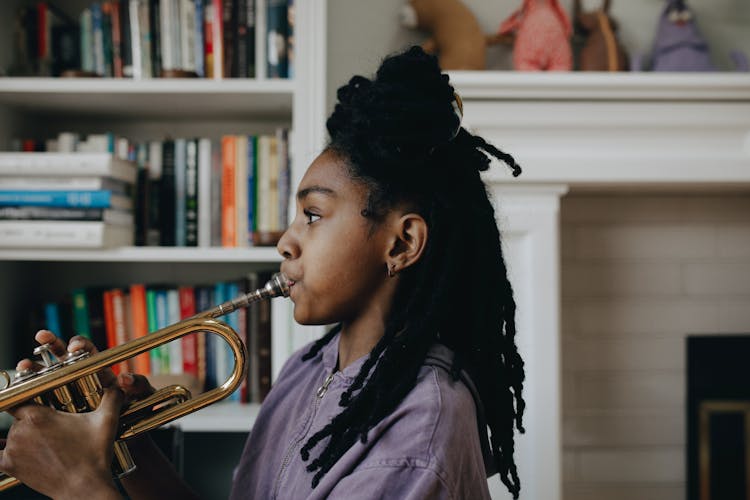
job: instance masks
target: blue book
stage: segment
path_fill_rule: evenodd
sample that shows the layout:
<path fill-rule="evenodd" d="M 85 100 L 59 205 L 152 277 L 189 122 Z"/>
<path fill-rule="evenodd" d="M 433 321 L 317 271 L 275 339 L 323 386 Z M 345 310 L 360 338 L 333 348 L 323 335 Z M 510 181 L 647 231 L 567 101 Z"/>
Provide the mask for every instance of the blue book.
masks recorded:
<path fill-rule="evenodd" d="M 217 387 L 217 381 L 215 371 L 215 361 L 214 357 L 215 335 L 208 333 L 198 333 L 204 337 L 203 363 L 201 363 L 199 346 L 199 358 L 198 362 L 199 372 L 199 377 L 204 377 L 204 390 L 209 390 Z M 205 311 L 215 305 L 212 295 L 213 289 L 207 286 L 200 286 L 195 288 L 196 300 L 196 311 Z"/>
<path fill-rule="evenodd" d="M 257 196 L 256 192 L 257 148 L 257 136 L 248 136 L 248 176 L 247 180 L 248 184 L 248 201 L 247 205 L 248 211 L 248 242 L 252 247 L 256 228 L 256 204 Z"/>
<path fill-rule="evenodd" d="M 156 315 L 157 325 L 159 329 L 169 326 L 167 296 L 167 289 L 157 289 L 155 295 Z M 161 354 L 161 364 L 159 373 L 164 374 L 170 373 L 170 363 L 169 344 L 165 344 L 158 347 Z"/>
<path fill-rule="evenodd" d="M 61 326 L 58 305 L 53 302 L 44 304 L 45 320 L 46 328 L 50 331 L 54 333 L 58 336 L 62 338 L 62 334 L 63 332 Z"/>
<path fill-rule="evenodd" d="M 75 190 L 53 191 L 42 191 L 0 190 L 0 206 L 28 206 L 61 207 L 112 208 L 128 210 L 133 208 L 132 199 L 128 196 L 116 193 L 111 190 Z"/>
<path fill-rule="evenodd" d="M 211 335 L 213 342 L 214 376 L 218 386 L 223 384 L 226 380 L 230 370 L 227 360 L 227 352 L 230 348 L 226 342 L 221 338 L 215 335 Z M 221 304 L 227 300 L 227 284 L 224 282 L 217 282 L 214 287 L 214 301 L 216 305 Z M 227 321 L 226 316 L 222 320 Z"/>

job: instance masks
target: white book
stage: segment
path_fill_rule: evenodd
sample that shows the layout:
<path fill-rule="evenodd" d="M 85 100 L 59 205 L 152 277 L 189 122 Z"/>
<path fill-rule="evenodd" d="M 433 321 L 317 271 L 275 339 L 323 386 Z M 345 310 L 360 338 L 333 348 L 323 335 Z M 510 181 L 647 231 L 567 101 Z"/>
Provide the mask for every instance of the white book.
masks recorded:
<path fill-rule="evenodd" d="M 194 0 L 181 0 L 180 7 L 180 19 L 179 26 L 181 49 L 181 69 L 188 71 L 196 71 L 195 38 L 195 7 Z"/>
<path fill-rule="evenodd" d="M 236 247 L 249 247 L 248 236 L 248 157 L 248 137 L 245 135 L 236 135 L 235 191 L 235 195 Z"/>
<path fill-rule="evenodd" d="M 61 175 L 72 176 L 100 176 L 109 177 L 130 183 L 135 183 L 137 174 L 137 163 L 117 158 L 112 153 L 61 153 L 39 152 L 0 152 L 0 176 L 57 176 Z"/>
<path fill-rule="evenodd" d="M 91 176 L 78 176 L 74 177 L 54 176 L 37 177 L 23 176 L 4 176 L 0 175 L 0 190 L 27 190 L 31 191 L 70 190 L 109 190 L 124 193 L 130 184 L 107 177 Z"/>
<path fill-rule="evenodd" d="M 207 138 L 200 138 L 198 145 L 198 246 L 203 247 L 211 247 L 211 171 L 212 163 L 211 140 Z"/>
<path fill-rule="evenodd" d="M 173 46 L 173 37 L 172 32 L 175 21 L 175 16 L 176 12 L 173 12 L 171 0 L 160 0 L 159 5 L 160 32 L 161 66 L 163 70 L 173 70 L 177 68 Z"/>
<path fill-rule="evenodd" d="M 131 35 L 130 36 L 132 60 L 133 76 L 134 79 L 141 79 L 144 77 L 143 72 L 141 52 L 142 48 L 142 43 L 139 20 L 139 0 L 130 0 L 128 5 L 129 9 L 129 15 Z"/>
<path fill-rule="evenodd" d="M 134 231 L 133 226 L 113 225 L 97 221 L 53 221 L 27 221 L 5 220 L 0 222 L 0 248 L 64 248 L 68 249 L 79 248 L 83 249 L 106 248 L 122 246 L 132 246 L 134 241 Z"/>
<path fill-rule="evenodd" d="M 181 340 L 168 342 L 169 354 L 169 364 L 170 368 L 169 372 L 173 374 L 180 374 L 183 372 L 182 349 L 182 344 Z M 174 324 L 180 322 L 180 316 L 179 293 L 177 289 L 169 289 L 167 292 L 167 312 L 169 324 Z"/>

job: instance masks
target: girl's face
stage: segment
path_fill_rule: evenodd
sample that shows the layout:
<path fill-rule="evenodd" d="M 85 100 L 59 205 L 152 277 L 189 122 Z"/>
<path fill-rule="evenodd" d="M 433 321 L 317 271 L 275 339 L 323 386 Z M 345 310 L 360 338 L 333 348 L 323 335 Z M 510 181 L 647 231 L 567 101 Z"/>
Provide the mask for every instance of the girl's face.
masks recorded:
<path fill-rule="evenodd" d="M 344 162 L 334 153 L 327 150 L 315 159 L 300 182 L 297 194 L 295 218 L 278 243 L 277 249 L 284 258 L 281 268 L 293 282 L 289 296 L 294 303 L 294 317 L 299 324 L 326 324 L 354 321 L 369 312 L 384 314 L 387 309 L 383 291 L 387 277 L 388 235 L 383 224 L 374 225 L 360 213 L 366 205 L 367 189 L 363 184 L 352 179 Z"/>

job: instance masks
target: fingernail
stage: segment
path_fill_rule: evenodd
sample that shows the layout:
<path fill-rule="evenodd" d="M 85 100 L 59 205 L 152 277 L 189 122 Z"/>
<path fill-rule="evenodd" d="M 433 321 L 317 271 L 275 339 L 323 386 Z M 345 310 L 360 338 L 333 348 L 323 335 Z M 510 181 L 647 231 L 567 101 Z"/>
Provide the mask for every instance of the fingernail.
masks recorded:
<path fill-rule="evenodd" d="M 134 382 L 134 378 L 132 374 L 128 373 L 123 373 L 121 376 L 123 381 L 128 385 L 132 385 Z"/>
<path fill-rule="evenodd" d="M 69 352 L 73 352 L 79 350 L 83 348 L 83 343 L 79 341 L 75 340 L 69 344 L 67 348 Z"/>

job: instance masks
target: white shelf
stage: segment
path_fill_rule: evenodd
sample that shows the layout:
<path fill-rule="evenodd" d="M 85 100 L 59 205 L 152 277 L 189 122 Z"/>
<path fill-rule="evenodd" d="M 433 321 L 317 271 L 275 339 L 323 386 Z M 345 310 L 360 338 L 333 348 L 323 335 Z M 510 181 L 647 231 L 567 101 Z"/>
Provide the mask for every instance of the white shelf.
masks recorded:
<path fill-rule="evenodd" d="M 580 72 L 525 72 L 503 71 L 453 71 L 449 73 L 451 82 L 463 99 L 490 100 L 597 100 L 680 101 L 684 100 L 699 101 L 747 101 L 750 97 L 750 73 L 664 73 L 642 72 L 638 73 Z"/>
<path fill-rule="evenodd" d="M 122 248 L 95 250 L 25 249 L 0 249 L 0 261 L 41 261 L 98 262 L 200 262 L 206 263 L 217 262 L 256 262 L 260 263 L 281 262 L 282 259 L 275 247 L 232 248 L 172 247 L 123 247 Z"/>
<path fill-rule="evenodd" d="M 295 89 L 295 81 L 283 79 L 256 80 L 252 79 L 147 79 L 143 80 L 92 78 L 8 78 L 0 78 L 0 103 L 21 111 L 40 112 L 69 112 L 78 115 L 132 117 L 175 117 L 186 116 L 195 117 L 208 116 L 228 118 L 251 115 L 259 117 L 291 116 Z"/>
<path fill-rule="evenodd" d="M 223 401 L 207 407 L 175 421 L 171 424 L 178 427 L 185 432 L 249 432 L 260 410 L 260 404 L 242 404 Z"/>

